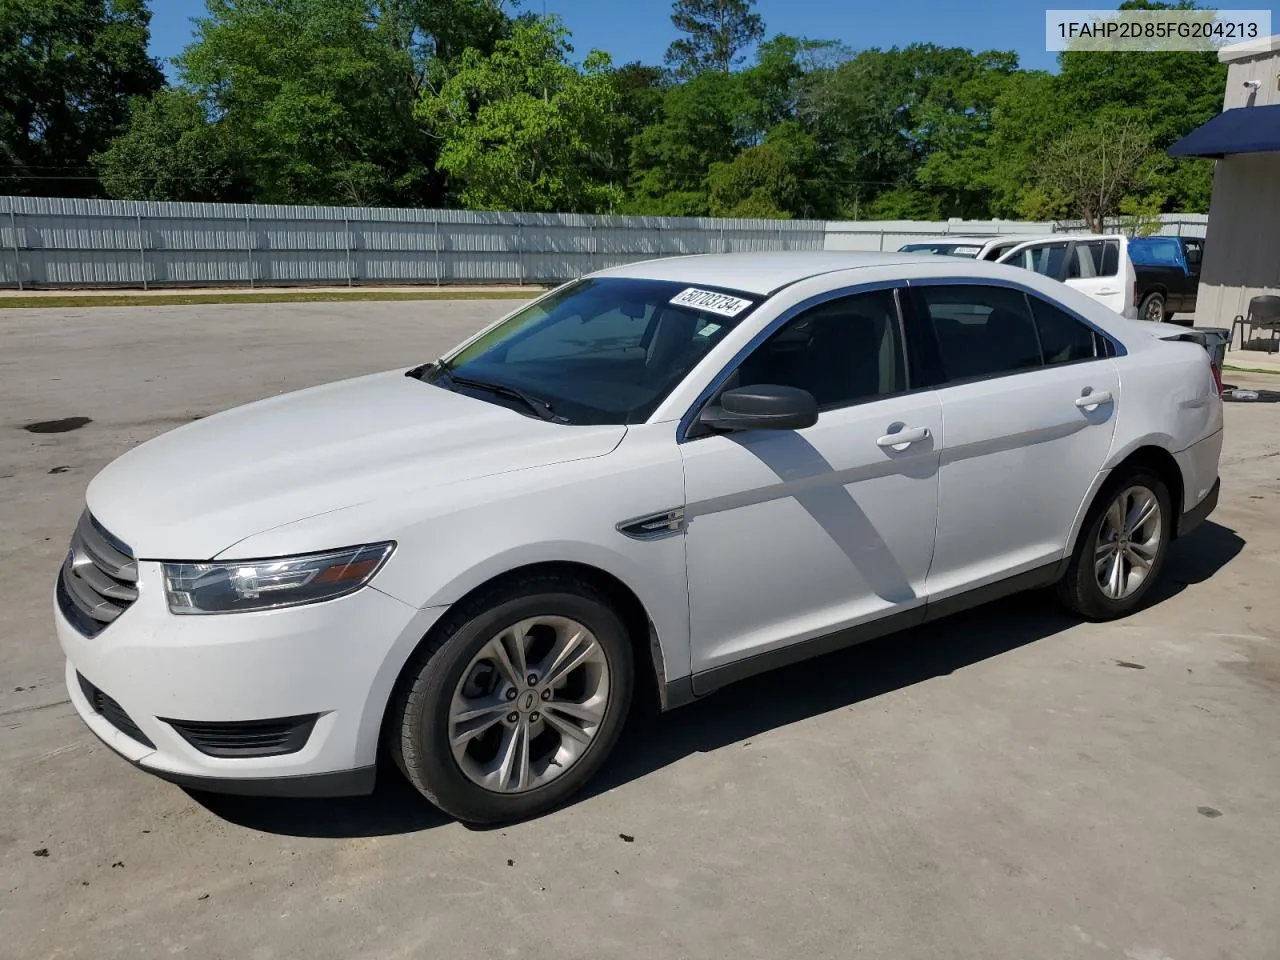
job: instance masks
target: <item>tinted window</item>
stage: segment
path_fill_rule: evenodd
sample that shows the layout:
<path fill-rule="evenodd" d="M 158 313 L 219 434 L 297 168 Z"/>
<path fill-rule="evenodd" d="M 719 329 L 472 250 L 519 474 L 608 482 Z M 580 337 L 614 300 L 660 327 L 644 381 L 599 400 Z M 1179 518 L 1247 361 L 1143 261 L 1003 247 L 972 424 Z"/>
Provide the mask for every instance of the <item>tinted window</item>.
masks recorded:
<path fill-rule="evenodd" d="M 1118 242 L 1097 240 L 1076 243 L 1068 262 L 1067 278 L 1091 278 L 1115 275 L 1118 264 Z M 1110 255 L 1110 273 L 1107 272 L 1109 251 Z"/>
<path fill-rule="evenodd" d="M 1024 250 L 1010 262 L 1014 265 L 1054 278 L 1061 277 L 1067 250 L 1067 242 L 1063 242 L 1030 247 Z"/>
<path fill-rule="evenodd" d="M 687 283 L 604 277 L 572 283 L 515 314 L 451 358 L 444 373 L 428 377 L 436 385 L 525 412 L 530 409 L 509 395 L 512 388 L 546 403 L 559 420 L 571 423 L 634 423 L 643 421 L 704 355 L 765 299 L 761 296 L 702 286 L 691 289 Z"/>
<path fill-rule="evenodd" d="M 1090 328 L 1059 308 L 1036 297 L 1029 297 L 1040 339 L 1044 362 L 1049 365 L 1074 362 L 1093 358 L 1099 354 L 1096 335 Z"/>
<path fill-rule="evenodd" d="M 771 384 L 796 387 L 811 392 L 821 408 L 828 409 L 905 389 L 904 364 L 895 301 L 891 290 L 866 293 L 830 301 L 797 316 L 770 337 L 744 361 L 729 382 L 730 387 Z"/>
<path fill-rule="evenodd" d="M 1109 241 L 1104 244 L 1101 272 L 1100 275 L 1109 277 L 1117 275 L 1119 271 L 1119 254 L 1120 246 L 1118 241 Z"/>
<path fill-rule="evenodd" d="M 1014 372 L 1041 366 L 1041 354 L 1035 326 L 1022 293 L 1008 288 L 973 285 L 969 286 L 922 286 L 918 288 L 920 299 L 936 341 L 941 377 L 944 381 L 955 381 Z"/>

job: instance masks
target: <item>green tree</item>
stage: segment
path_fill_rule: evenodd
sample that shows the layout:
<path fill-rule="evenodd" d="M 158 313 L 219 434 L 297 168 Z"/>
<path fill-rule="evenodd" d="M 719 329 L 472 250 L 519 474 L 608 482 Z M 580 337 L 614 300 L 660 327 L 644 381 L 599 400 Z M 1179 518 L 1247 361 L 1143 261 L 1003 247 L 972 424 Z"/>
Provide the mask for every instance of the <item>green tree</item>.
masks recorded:
<path fill-rule="evenodd" d="M 99 189 L 89 165 L 91 155 L 102 148 L 124 125 L 128 116 L 128 97 L 150 94 L 161 86 L 163 77 L 157 63 L 147 55 L 150 14 L 142 0 L 1 0 L 0 5 L 0 192 L 54 195 L 92 195 Z"/>
<path fill-rule="evenodd" d="M 181 95 L 159 94 L 149 106 L 134 106 L 129 131 L 98 156 L 113 196 L 184 199 L 221 179 L 227 197 L 244 195 L 259 202 L 437 205 L 443 201 L 443 176 L 435 169 L 439 143 L 413 116 L 420 91 L 444 81 L 449 63 L 465 49 L 488 50 L 511 29 L 500 0 L 206 0 L 207 15 L 198 21 L 193 41 L 176 61 Z"/>
<path fill-rule="evenodd" d="M 708 177 L 710 212 L 713 216 L 771 218 L 790 218 L 790 210 L 798 199 L 799 183 L 789 159 L 777 145 L 767 143 L 742 151 L 731 162 L 713 164 Z"/>
<path fill-rule="evenodd" d="M 500 40 L 489 57 L 468 48 L 441 89 L 424 91 L 416 113 L 442 141 L 438 166 L 447 173 L 458 198 L 468 208 L 492 210 L 605 212 L 622 199 L 621 187 L 595 178 L 611 144 L 619 99 L 607 54 L 592 50 L 579 69 L 569 62 L 568 33 L 555 18 L 518 21 L 509 40 Z"/>
<path fill-rule="evenodd" d="M 134 98 L 128 130 L 111 142 L 107 149 L 93 157 L 107 195 L 120 198 L 189 201 L 241 201 L 249 198 L 241 169 L 225 142 L 222 129 L 209 121 L 202 99 L 185 88 L 166 88 L 149 98 Z"/>
<path fill-rule="evenodd" d="M 706 71 L 728 72 L 744 59 L 743 50 L 764 37 L 765 28 L 760 16 L 752 11 L 756 0 L 675 0 L 672 6 L 671 22 L 685 36 L 672 42 L 666 53 L 665 61 L 678 77 L 688 78 Z"/>
<path fill-rule="evenodd" d="M 1150 131 L 1152 150 L 1162 155 L 1171 144 L 1221 111 L 1227 69 L 1214 52 L 1161 51 L 1145 52 L 1114 52 L 1090 50 L 1068 50 L 1059 55 L 1060 72 L 1055 82 L 1062 116 L 1085 118 L 1116 107 Z M 1214 164 L 1208 160 L 1163 158 L 1148 171 L 1148 191 L 1165 196 L 1165 211 L 1206 211 L 1208 206 Z M 1120 5 L 1120 10 L 1194 9 L 1192 2 L 1163 3 L 1152 0 L 1128 0 Z"/>
<path fill-rule="evenodd" d="M 741 75 L 709 71 L 670 89 L 663 100 L 661 119 L 643 130 L 632 142 L 632 195 L 627 212 L 671 216 L 699 216 L 709 214 L 710 203 L 705 181 L 712 164 L 730 161 L 749 141 L 751 132 L 745 119 L 747 94 Z"/>
<path fill-rule="evenodd" d="M 1140 122 L 1122 114 L 1101 116 L 1087 125 L 1077 126 L 1051 143 L 1046 151 L 1038 174 L 1042 188 L 1066 198 L 1073 212 L 1095 232 L 1103 232 L 1107 220 L 1120 212 L 1123 199 L 1144 189 L 1154 157 L 1151 149 L 1152 133 Z"/>

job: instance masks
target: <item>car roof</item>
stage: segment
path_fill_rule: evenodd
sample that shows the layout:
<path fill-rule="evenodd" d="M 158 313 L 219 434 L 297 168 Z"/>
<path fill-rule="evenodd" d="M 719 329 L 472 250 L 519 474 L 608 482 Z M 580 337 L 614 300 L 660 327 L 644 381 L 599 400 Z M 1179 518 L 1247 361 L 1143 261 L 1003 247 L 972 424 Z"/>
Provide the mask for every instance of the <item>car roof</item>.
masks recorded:
<path fill-rule="evenodd" d="M 913 254 L 846 251 L 785 251 L 779 252 L 707 254 L 636 262 L 597 272 L 592 276 L 604 276 L 673 281 L 767 295 L 796 282 L 826 273 L 858 268 L 880 267 L 918 262 Z"/>
<path fill-rule="evenodd" d="M 917 236 L 907 241 L 904 245 L 948 243 L 959 244 L 984 244 L 1001 237 L 989 235 L 965 235 L 950 234 L 934 236 Z"/>

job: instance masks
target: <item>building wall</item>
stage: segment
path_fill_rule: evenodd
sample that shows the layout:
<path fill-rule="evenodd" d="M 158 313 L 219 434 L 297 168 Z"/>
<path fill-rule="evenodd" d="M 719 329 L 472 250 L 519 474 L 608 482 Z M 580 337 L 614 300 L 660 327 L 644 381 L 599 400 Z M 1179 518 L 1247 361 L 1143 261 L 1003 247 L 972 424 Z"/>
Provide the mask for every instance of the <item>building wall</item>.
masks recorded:
<path fill-rule="evenodd" d="M 1260 294 L 1280 292 L 1280 152 L 1230 156 L 1216 162 L 1202 273 L 1195 318 L 1196 326 L 1229 327 L 1236 316 L 1246 314 L 1250 299 Z M 1280 104 L 1280 34 L 1250 51 L 1241 47 L 1224 49 L 1220 55 L 1229 64 L 1223 110 Z M 1245 80 L 1258 80 L 1257 91 L 1244 86 Z"/>
<path fill-rule="evenodd" d="M 1233 318 L 1246 312 L 1249 300 L 1259 294 L 1280 293 L 1280 153 L 1234 155 L 1217 161 L 1195 321 L 1197 326 L 1229 327 Z"/>
<path fill-rule="evenodd" d="M 1272 50 L 1228 61 L 1228 75 L 1223 110 L 1251 106 L 1280 105 L 1280 51 Z M 1260 86 L 1255 92 L 1243 86 L 1245 80 L 1257 80 Z"/>

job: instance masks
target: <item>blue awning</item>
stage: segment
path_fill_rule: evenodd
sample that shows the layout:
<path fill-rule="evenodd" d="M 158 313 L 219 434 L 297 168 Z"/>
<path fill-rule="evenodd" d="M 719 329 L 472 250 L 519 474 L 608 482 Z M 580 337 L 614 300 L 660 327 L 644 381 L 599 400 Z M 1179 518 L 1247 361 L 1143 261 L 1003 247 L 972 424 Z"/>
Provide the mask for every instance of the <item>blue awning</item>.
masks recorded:
<path fill-rule="evenodd" d="M 1170 157 L 1198 157 L 1221 158 L 1232 154 L 1280 151 L 1280 104 L 1230 109 L 1218 115 L 1169 147 L 1167 152 Z"/>

